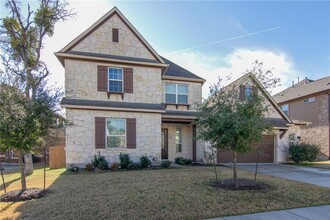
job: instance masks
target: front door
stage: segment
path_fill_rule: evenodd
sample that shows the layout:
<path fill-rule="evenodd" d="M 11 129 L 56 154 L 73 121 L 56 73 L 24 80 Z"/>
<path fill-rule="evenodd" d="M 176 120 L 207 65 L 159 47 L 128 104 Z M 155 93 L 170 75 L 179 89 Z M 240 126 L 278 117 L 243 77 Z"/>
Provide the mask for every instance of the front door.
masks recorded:
<path fill-rule="evenodd" d="M 168 130 L 166 129 L 162 129 L 161 142 L 161 159 L 168 159 Z"/>

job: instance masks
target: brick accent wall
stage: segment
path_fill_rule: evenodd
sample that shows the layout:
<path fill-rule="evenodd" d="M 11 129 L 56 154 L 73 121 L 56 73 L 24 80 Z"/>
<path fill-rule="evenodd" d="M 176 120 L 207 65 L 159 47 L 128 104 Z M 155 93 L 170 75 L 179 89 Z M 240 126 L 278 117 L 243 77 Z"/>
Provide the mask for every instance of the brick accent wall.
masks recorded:
<path fill-rule="evenodd" d="M 301 141 L 304 142 L 309 142 L 314 143 L 320 145 L 321 149 L 321 154 L 320 152 L 319 159 L 322 160 L 327 160 L 329 157 L 329 127 L 327 126 L 317 126 L 315 127 L 309 127 L 301 129 Z"/>

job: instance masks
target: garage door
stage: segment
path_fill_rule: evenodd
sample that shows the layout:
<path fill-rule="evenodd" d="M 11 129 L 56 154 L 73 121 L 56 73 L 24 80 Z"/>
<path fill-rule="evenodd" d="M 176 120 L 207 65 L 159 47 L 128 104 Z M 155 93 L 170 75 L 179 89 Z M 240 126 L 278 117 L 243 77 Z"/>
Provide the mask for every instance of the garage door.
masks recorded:
<path fill-rule="evenodd" d="M 260 145 L 259 162 L 262 163 L 273 163 L 274 161 L 274 136 L 272 135 L 265 135 L 260 143 L 256 144 L 256 150 Z M 238 156 L 238 163 L 255 163 L 257 159 L 257 151 L 253 151 L 248 153 L 244 154 Z M 226 163 L 233 162 L 233 153 L 230 151 L 219 151 L 218 149 L 217 158 L 217 162 L 220 163 Z"/>

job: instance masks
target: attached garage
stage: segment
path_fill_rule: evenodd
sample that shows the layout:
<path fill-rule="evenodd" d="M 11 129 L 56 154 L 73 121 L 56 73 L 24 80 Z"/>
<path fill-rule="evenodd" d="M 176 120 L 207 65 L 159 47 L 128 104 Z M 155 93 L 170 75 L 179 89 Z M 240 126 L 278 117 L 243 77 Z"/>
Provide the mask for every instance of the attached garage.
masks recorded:
<path fill-rule="evenodd" d="M 274 135 L 264 135 L 262 140 L 260 143 L 256 144 L 255 149 L 259 149 L 257 148 L 260 147 L 259 160 L 260 163 L 274 163 Z M 255 150 L 248 153 L 244 154 L 238 156 L 238 163 L 255 163 L 257 160 L 257 151 Z M 233 153 L 230 151 L 219 151 L 218 149 L 217 156 L 217 162 L 220 163 L 228 163 L 233 162 Z"/>

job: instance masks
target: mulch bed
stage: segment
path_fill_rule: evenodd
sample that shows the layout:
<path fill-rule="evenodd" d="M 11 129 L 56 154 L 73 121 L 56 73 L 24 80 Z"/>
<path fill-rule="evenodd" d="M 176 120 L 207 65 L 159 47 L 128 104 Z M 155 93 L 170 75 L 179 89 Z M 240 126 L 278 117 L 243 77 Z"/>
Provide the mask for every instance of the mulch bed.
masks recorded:
<path fill-rule="evenodd" d="M 0 201 L 5 202 L 9 202 L 24 201 L 28 200 L 41 198 L 45 196 L 45 192 L 43 189 L 37 188 L 32 188 L 28 189 L 24 190 L 26 191 L 16 190 L 8 192 L 0 197 Z"/>
<path fill-rule="evenodd" d="M 230 190 L 265 190 L 271 188 L 271 186 L 263 182 L 255 182 L 254 180 L 246 179 L 238 179 L 238 188 L 236 188 L 235 184 L 233 180 L 234 179 L 223 179 L 225 180 L 221 180 L 218 182 L 212 182 L 211 185 L 212 187 L 225 189 Z"/>

